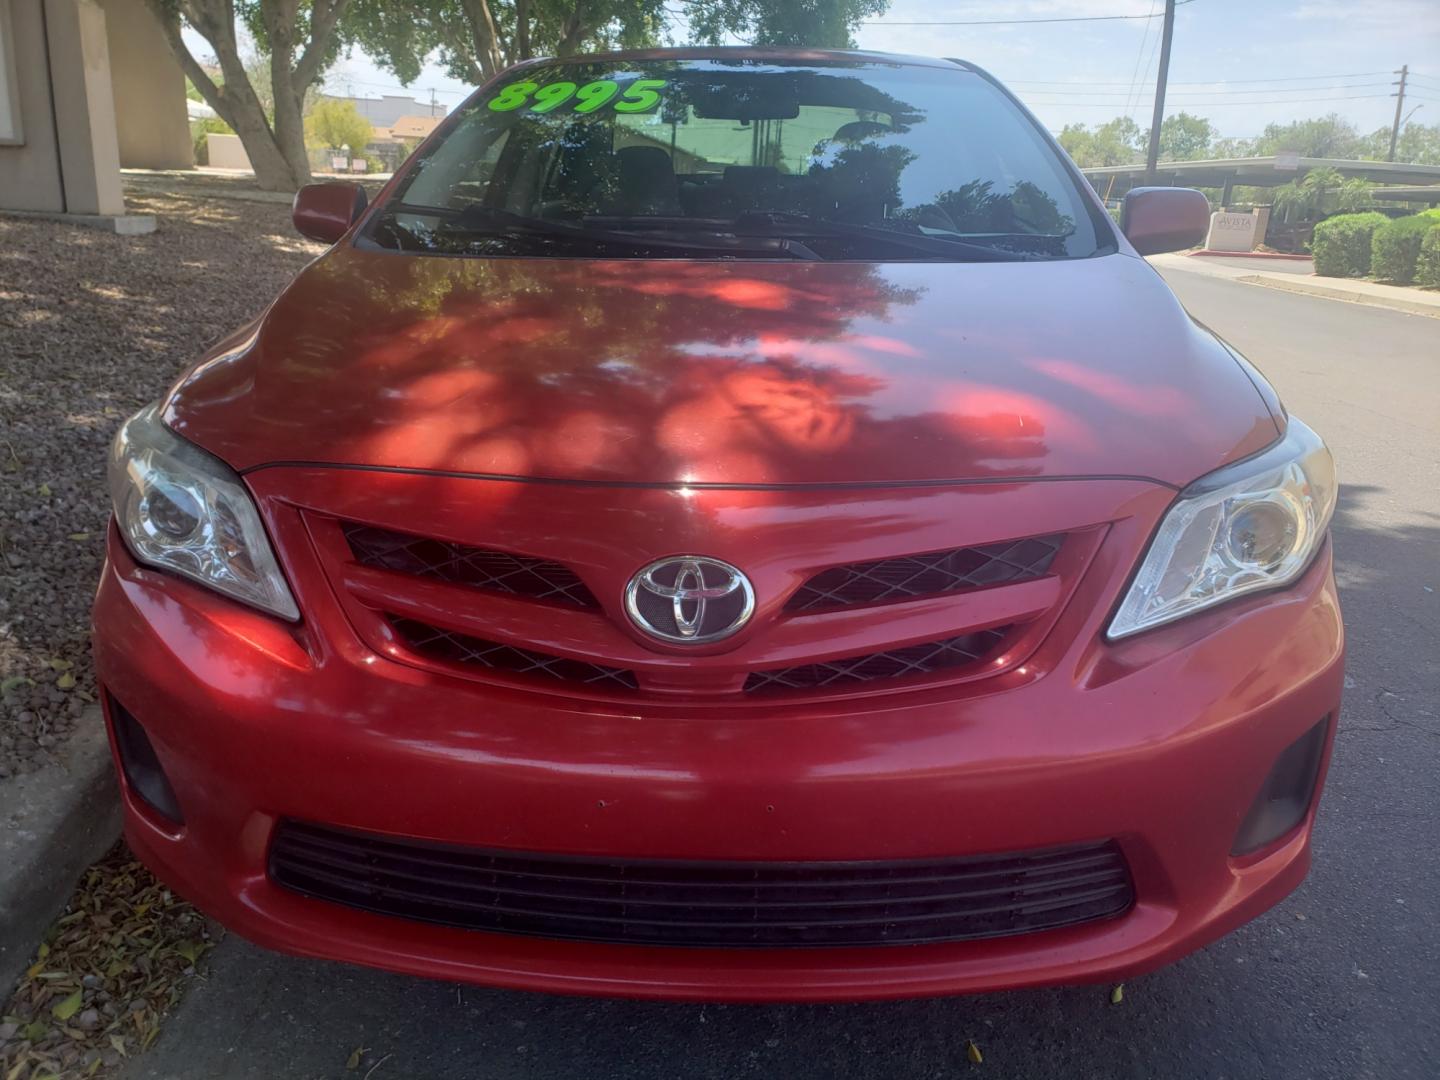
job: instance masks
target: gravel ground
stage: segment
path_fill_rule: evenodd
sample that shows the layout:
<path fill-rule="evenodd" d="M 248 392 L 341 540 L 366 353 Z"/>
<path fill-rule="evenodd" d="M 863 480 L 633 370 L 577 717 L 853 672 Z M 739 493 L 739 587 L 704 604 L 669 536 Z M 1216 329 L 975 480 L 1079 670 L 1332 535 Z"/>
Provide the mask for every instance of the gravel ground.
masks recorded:
<path fill-rule="evenodd" d="M 108 442 L 121 419 L 161 393 L 204 347 L 254 314 L 321 248 L 296 236 L 285 205 L 130 188 L 127 201 L 132 212 L 156 214 L 160 228 L 149 236 L 127 238 L 60 223 L 0 218 L 0 779 L 38 767 L 50 759 L 96 691 L 89 658 L 88 612 L 102 557 L 109 507 L 103 471 Z"/>

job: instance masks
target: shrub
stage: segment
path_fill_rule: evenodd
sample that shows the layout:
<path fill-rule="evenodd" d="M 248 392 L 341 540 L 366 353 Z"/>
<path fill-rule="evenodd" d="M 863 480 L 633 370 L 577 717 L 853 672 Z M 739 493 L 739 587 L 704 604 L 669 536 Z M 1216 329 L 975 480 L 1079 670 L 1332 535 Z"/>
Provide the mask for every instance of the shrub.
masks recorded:
<path fill-rule="evenodd" d="M 208 165 L 208 148 L 207 137 L 210 133 L 233 134 L 232 129 L 222 120 L 217 117 L 194 119 L 190 123 L 194 159 L 197 165 Z"/>
<path fill-rule="evenodd" d="M 1416 214 L 1386 222 L 1375 230 L 1372 239 L 1371 273 L 1378 279 L 1401 284 L 1414 283 L 1421 245 L 1426 233 L 1436 225 L 1434 218 L 1423 214 Z"/>
<path fill-rule="evenodd" d="M 1371 271 L 1372 233 L 1389 221 L 1384 215 L 1376 212 L 1334 216 L 1316 224 L 1311 244 L 1316 273 L 1320 275 L 1342 277 L 1364 276 Z"/>
<path fill-rule="evenodd" d="M 1440 289 L 1440 215 L 1436 215 L 1436 219 L 1432 227 L 1426 232 L 1422 241 L 1416 268 L 1416 284 Z"/>

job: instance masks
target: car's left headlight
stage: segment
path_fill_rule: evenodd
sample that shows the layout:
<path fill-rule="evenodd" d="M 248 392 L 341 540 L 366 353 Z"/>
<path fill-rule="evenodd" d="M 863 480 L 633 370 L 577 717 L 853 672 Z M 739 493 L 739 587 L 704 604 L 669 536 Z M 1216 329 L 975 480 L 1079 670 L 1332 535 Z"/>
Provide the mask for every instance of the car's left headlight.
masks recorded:
<path fill-rule="evenodd" d="M 298 620 L 300 614 L 270 545 L 254 503 L 237 474 L 218 459 L 169 431 L 162 423 L 157 405 L 148 406 L 124 423 L 113 441 L 109 465 L 109 485 L 117 524 L 132 554 L 139 562 L 166 569 L 287 620 Z"/>
<path fill-rule="evenodd" d="M 1284 438 L 1261 454 L 1213 472 L 1185 488 L 1164 519 L 1108 630 L 1109 639 L 1118 639 L 1158 626 L 1245 594 L 1289 585 L 1303 573 L 1322 544 L 1336 502 L 1337 488 L 1333 460 L 1326 445 L 1312 429 L 1291 416 Z"/>

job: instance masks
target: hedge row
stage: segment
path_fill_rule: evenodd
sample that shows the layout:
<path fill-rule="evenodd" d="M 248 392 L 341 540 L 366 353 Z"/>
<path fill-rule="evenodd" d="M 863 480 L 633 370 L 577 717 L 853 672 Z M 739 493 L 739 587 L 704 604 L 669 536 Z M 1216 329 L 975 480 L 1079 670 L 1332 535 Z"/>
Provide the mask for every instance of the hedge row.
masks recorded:
<path fill-rule="evenodd" d="M 1371 264 L 1372 236 L 1378 228 L 1387 224 L 1390 219 L 1378 212 L 1338 215 L 1320 222 L 1315 227 L 1311 243 L 1316 274 L 1337 277 L 1361 277 L 1369 275 Z"/>
<path fill-rule="evenodd" d="M 1327 219 L 1316 226 L 1311 245 L 1317 275 L 1343 277 L 1373 276 L 1379 280 L 1401 284 L 1440 285 L 1440 208 L 1397 219 L 1390 219 L 1376 212 L 1340 215 Z"/>
<path fill-rule="evenodd" d="M 1417 284 L 1440 289 L 1440 225 L 1427 231 L 1422 244 L 1417 262 L 1416 277 Z"/>

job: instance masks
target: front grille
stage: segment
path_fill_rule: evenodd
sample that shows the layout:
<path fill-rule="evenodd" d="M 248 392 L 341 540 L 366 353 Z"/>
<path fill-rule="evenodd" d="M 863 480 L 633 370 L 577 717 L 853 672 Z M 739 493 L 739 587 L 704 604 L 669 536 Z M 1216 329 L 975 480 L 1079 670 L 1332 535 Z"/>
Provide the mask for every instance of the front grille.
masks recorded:
<path fill-rule="evenodd" d="M 558 563 L 492 549 L 467 546 L 354 523 L 344 523 L 343 532 L 357 563 L 368 566 L 439 579 L 451 583 L 594 609 L 600 606 L 591 592 L 571 569 Z"/>
<path fill-rule="evenodd" d="M 1006 636 L 1011 627 L 1005 626 L 936 641 L 860 656 L 790 667 L 753 671 L 744 682 L 745 693 L 826 688 L 881 679 L 924 674 L 974 663 L 994 651 Z"/>
<path fill-rule="evenodd" d="M 634 672 L 489 641 L 436 627 L 414 620 L 391 616 L 389 623 L 411 651 L 428 658 L 463 665 L 473 665 L 508 673 L 576 683 L 614 687 L 632 690 L 638 688 Z"/>
<path fill-rule="evenodd" d="M 1117 916 L 1132 906 L 1133 890 L 1125 859 L 1112 841 L 1026 853 L 925 861 L 818 863 L 635 861 L 484 851 L 282 820 L 272 844 L 268 870 L 275 883 L 308 896 L 380 914 L 467 929 L 594 942 L 693 947 L 811 947 L 938 943 L 1029 933 Z"/>
<path fill-rule="evenodd" d="M 907 599 L 993 585 L 1013 583 L 1045 575 L 1065 538 L 1059 534 L 829 568 L 806 581 L 788 601 L 784 610 L 792 612 Z"/>

